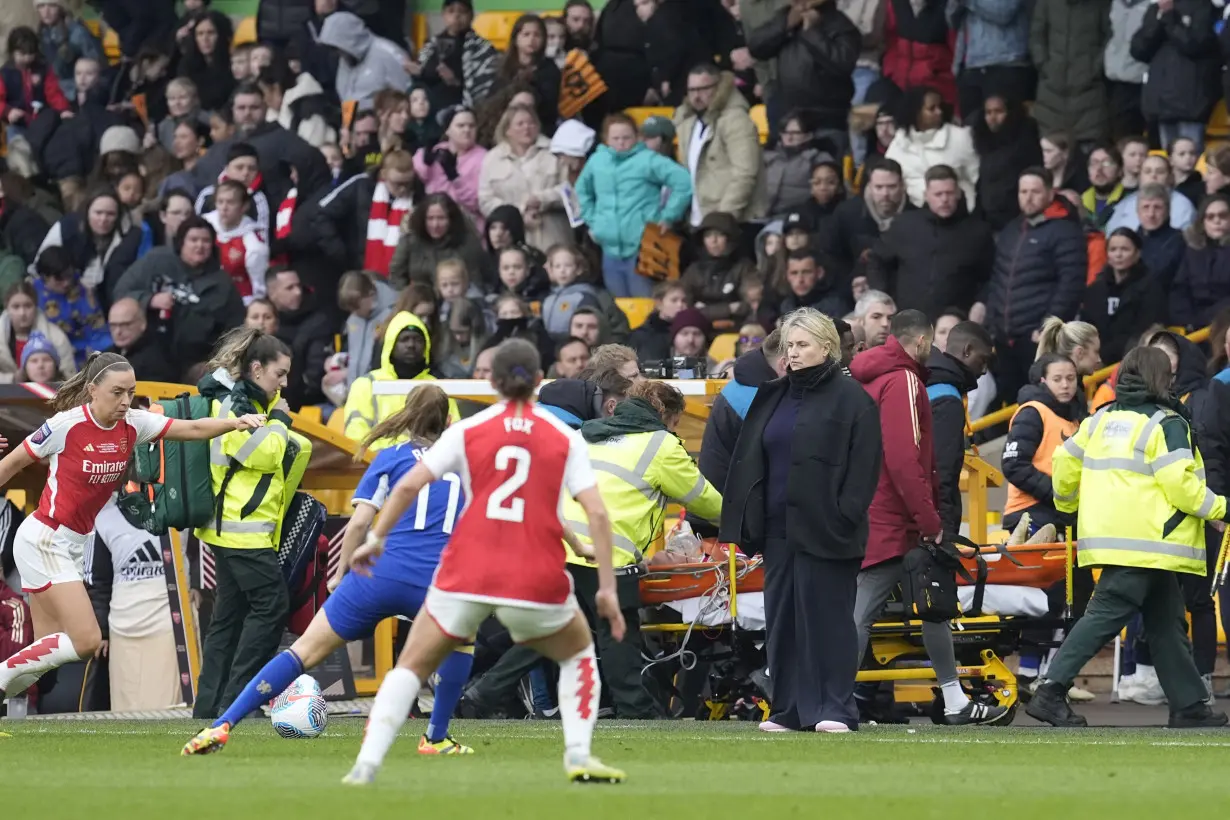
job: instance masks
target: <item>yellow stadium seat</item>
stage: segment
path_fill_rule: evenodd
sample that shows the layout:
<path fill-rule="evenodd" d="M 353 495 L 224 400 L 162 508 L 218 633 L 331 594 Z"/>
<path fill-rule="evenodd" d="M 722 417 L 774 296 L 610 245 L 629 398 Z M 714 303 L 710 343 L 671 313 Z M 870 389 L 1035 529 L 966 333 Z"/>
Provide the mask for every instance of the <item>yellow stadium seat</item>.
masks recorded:
<path fill-rule="evenodd" d="M 101 37 L 101 20 L 97 18 L 85 20 L 83 21 L 90 32 L 96 37 Z"/>
<path fill-rule="evenodd" d="M 1220 99 L 1216 104 L 1207 124 L 1206 133 L 1206 139 L 1223 139 L 1230 138 L 1230 113 L 1228 113 L 1225 99 Z"/>
<path fill-rule="evenodd" d="M 232 43 L 235 46 L 248 43 L 254 43 L 258 41 L 257 32 L 256 17 L 246 17 L 241 20 L 236 28 Z"/>
<path fill-rule="evenodd" d="M 709 353 L 710 358 L 719 363 L 735 357 L 736 346 L 739 338 L 739 333 L 724 333 L 716 337 L 710 346 Z"/>
<path fill-rule="evenodd" d="M 108 28 L 105 31 L 102 38 L 104 53 L 109 63 L 113 65 L 118 64 L 122 58 L 122 51 L 118 35 L 115 31 Z"/>
<path fill-rule="evenodd" d="M 643 324 L 654 309 L 654 300 L 650 298 L 616 298 L 616 304 L 627 317 L 631 329 L 635 329 Z"/>
<path fill-rule="evenodd" d="M 475 16 L 471 28 L 480 36 L 488 40 L 498 49 L 502 51 L 507 49 L 511 38 L 513 27 L 517 19 L 522 16 L 523 12 L 481 12 Z"/>
<path fill-rule="evenodd" d="M 769 135 L 769 126 L 766 108 L 762 103 L 751 107 L 749 114 L 758 131 L 760 142 L 763 144 L 767 143 Z"/>
<path fill-rule="evenodd" d="M 421 50 L 429 38 L 430 33 L 426 14 L 417 13 L 412 15 L 411 26 L 411 40 L 416 50 Z"/>
<path fill-rule="evenodd" d="M 322 416 L 321 407 L 313 405 L 308 405 L 302 407 L 298 412 L 299 417 L 303 419 L 317 424 L 321 424 Z"/>
<path fill-rule="evenodd" d="M 639 129 L 648 118 L 652 116 L 661 116 L 669 120 L 673 120 L 674 109 L 670 107 L 656 107 L 645 106 L 625 109 L 624 113 L 633 119 Z"/>

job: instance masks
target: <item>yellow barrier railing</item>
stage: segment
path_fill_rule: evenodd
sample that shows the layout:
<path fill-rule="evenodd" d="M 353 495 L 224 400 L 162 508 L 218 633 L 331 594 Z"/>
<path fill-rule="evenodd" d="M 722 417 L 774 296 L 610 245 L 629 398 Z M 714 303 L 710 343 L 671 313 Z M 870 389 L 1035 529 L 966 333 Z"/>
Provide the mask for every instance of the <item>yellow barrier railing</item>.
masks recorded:
<path fill-rule="evenodd" d="M 1013 404 L 988 414 L 972 422 L 969 428 L 975 433 L 1009 421 L 1015 413 L 1019 405 Z M 1088 399 L 1092 399 L 1098 387 L 1112 376 L 1120 364 L 1116 363 L 1105 367 L 1086 377 L 1083 381 Z M 1210 328 L 1206 327 L 1184 335 L 1191 341 L 1198 344 L 1208 340 L 1210 333 Z"/>

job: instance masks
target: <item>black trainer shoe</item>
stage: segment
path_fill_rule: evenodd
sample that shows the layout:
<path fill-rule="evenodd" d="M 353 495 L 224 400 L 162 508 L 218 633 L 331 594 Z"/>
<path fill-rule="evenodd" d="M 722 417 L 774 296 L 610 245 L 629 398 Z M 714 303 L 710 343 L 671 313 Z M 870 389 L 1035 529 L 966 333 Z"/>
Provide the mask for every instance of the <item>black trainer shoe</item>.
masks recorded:
<path fill-rule="evenodd" d="M 989 725 L 997 723 L 1009 713 L 1005 707 L 988 705 L 971 701 L 958 713 L 944 713 L 942 722 L 947 725 Z"/>
<path fill-rule="evenodd" d="M 1201 728 L 1215 728 L 1225 726 L 1230 720 L 1225 712 L 1213 711 L 1206 702 L 1201 701 L 1177 712 L 1170 712 L 1168 727 L 1176 729 Z"/>
<path fill-rule="evenodd" d="M 1040 683 L 1026 707 L 1026 713 L 1037 720 L 1058 727 L 1078 728 L 1088 726 L 1085 718 L 1073 712 L 1067 700 L 1067 688 L 1058 683 L 1049 680 Z"/>

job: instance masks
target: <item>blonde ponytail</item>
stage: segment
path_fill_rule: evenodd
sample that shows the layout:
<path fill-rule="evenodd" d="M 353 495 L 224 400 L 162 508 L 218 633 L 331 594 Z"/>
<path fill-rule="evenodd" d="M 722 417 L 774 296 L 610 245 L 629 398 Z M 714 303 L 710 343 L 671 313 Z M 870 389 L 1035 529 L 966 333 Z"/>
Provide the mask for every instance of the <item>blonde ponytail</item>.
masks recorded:
<path fill-rule="evenodd" d="M 248 366 L 254 361 L 266 364 L 282 355 L 291 356 L 291 349 L 277 337 L 254 328 L 240 327 L 228 332 L 221 337 L 212 357 L 206 364 L 206 372 L 212 372 L 220 368 L 225 370 L 230 377 L 237 380 L 245 377 Z"/>
<path fill-rule="evenodd" d="M 1090 349 L 1099 339 L 1097 328 L 1091 324 L 1081 321 L 1065 322 L 1059 318 L 1053 316 L 1047 318 L 1040 329 L 1036 360 L 1049 353 L 1053 353 L 1072 359 L 1076 348 Z"/>

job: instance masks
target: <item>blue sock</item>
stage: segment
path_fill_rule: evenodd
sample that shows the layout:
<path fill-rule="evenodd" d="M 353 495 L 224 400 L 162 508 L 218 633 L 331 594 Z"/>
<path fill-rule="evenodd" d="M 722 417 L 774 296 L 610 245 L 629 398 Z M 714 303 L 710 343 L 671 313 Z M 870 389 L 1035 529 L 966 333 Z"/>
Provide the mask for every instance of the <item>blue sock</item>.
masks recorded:
<path fill-rule="evenodd" d="M 435 687 L 433 709 L 427 732 L 427 739 L 432 742 L 438 742 L 447 735 L 448 725 L 460 699 L 463 688 L 468 681 L 473 663 L 473 652 L 454 651 L 444 662 L 438 670 L 439 679 Z"/>
<path fill-rule="evenodd" d="M 302 662 L 293 650 L 287 649 L 276 656 L 259 671 L 245 687 L 239 696 L 212 726 L 216 727 L 228 722 L 233 728 L 245 717 L 284 691 L 304 670 Z"/>

